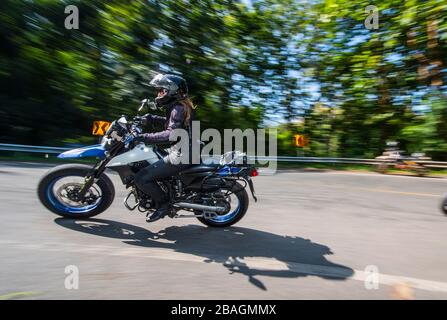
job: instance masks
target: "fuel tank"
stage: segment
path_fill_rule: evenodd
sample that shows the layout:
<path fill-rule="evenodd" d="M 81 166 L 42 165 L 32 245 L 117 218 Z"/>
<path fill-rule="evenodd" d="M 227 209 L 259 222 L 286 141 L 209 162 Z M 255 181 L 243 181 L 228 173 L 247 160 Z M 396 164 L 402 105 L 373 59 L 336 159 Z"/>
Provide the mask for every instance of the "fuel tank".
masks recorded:
<path fill-rule="evenodd" d="M 115 167 L 123 166 L 135 162 L 142 161 L 146 161 L 150 164 L 154 163 L 160 159 L 154 150 L 152 146 L 148 146 L 141 144 L 131 150 L 117 156 L 112 159 L 106 166 L 110 168 Z"/>

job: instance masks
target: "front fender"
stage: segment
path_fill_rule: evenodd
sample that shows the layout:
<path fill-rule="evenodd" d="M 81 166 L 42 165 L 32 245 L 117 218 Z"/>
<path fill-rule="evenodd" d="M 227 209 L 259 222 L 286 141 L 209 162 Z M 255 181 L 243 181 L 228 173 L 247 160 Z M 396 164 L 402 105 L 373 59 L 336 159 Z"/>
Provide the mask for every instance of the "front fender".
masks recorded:
<path fill-rule="evenodd" d="M 95 145 L 79 148 L 66 151 L 58 155 L 58 158 L 65 159 L 72 158 L 93 157 L 97 157 L 102 159 L 105 158 L 105 151 L 104 147 L 100 144 L 96 144 L 98 145 Z"/>

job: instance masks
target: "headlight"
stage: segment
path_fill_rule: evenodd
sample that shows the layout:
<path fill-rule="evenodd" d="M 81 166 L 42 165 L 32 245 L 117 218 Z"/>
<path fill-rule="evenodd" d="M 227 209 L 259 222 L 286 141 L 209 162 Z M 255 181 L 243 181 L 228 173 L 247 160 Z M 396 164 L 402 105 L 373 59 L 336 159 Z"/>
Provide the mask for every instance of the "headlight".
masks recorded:
<path fill-rule="evenodd" d="M 110 133 L 110 138 L 112 138 L 114 140 L 118 141 L 122 141 L 123 139 L 123 137 L 119 135 L 116 131 L 112 131 L 111 135 Z"/>

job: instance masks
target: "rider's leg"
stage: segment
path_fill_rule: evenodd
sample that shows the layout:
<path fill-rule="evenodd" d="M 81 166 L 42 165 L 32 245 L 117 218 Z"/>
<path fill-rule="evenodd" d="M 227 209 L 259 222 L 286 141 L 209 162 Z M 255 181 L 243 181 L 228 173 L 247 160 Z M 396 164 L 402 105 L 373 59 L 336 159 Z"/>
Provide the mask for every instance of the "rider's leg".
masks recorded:
<path fill-rule="evenodd" d="M 172 176 L 176 174 L 184 169 L 184 165 L 175 165 L 168 163 L 162 159 L 138 172 L 135 178 L 135 183 L 138 188 L 150 196 L 155 203 L 155 208 L 157 209 L 149 219 L 150 222 L 157 220 L 165 216 L 169 211 L 171 209 L 168 202 L 168 196 L 160 187 L 156 181 L 165 178 Z"/>

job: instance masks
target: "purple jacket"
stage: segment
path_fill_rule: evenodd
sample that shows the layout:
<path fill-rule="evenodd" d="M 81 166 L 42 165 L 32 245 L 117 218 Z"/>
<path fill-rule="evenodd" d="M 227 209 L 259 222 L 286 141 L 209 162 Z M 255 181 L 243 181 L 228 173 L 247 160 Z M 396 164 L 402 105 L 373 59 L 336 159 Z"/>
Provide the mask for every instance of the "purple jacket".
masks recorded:
<path fill-rule="evenodd" d="M 167 109 L 166 117 L 156 115 L 152 115 L 148 114 L 146 118 L 148 122 L 154 122 L 164 124 L 164 130 L 159 132 L 152 133 L 148 133 L 144 134 L 145 142 L 148 143 L 169 143 L 169 137 L 171 133 L 174 129 L 180 128 L 184 128 L 184 107 L 182 104 L 178 103 Z"/>

